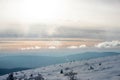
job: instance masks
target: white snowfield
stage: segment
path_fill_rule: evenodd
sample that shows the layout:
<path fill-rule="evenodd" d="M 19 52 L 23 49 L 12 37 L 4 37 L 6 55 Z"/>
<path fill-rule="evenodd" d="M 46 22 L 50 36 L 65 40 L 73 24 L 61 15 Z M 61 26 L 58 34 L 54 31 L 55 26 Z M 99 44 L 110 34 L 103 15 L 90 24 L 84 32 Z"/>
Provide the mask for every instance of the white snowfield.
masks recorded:
<path fill-rule="evenodd" d="M 66 63 L 53 65 L 45 67 L 43 67 L 35 69 L 27 70 L 16 72 L 13 73 L 14 78 L 17 78 L 14 80 L 120 80 L 120 55 L 116 55 L 118 56 L 112 56 L 100 58 L 87 60 L 81 61 L 74 61 Z M 9 74 L 5 74 L 7 75 L 0 76 L 0 80 L 6 80 L 6 78 L 7 78 Z M 38 75 L 42 76 L 42 79 L 38 78 Z M 73 79 L 69 79 L 73 77 L 74 77 Z"/>

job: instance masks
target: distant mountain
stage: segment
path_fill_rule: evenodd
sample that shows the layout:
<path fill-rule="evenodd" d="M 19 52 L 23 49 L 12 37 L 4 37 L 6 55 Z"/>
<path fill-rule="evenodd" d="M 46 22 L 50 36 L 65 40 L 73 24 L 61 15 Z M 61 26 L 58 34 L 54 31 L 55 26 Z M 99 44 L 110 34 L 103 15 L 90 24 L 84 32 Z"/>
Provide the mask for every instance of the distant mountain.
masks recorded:
<path fill-rule="evenodd" d="M 71 60 L 83 60 L 90 59 L 94 58 L 103 57 L 109 56 L 116 55 L 120 54 L 120 53 L 116 52 L 85 52 L 87 53 L 78 54 L 70 55 L 65 57 L 70 61 Z"/>
<path fill-rule="evenodd" d="M 28 68 L 32 68 L 46 66 L 53 64 L 59 63 L 60 62 L 64 60 L 61 60 L 61 57 L 57 57 L 45 56 L 38 56 L 24 55 L 20 55 L 16 56 L 9 56 L 1 57 L 0 60 L 0 65 L 1 63 L 0 68 L 14 68 L 19 67 Z"/>
<path fill-rule="evenodd" d="M 23 70 L 27 70 L 31 68 L 12 68 L 12 69 L 0 68 L 0 75 L 8 74 L 9 73 L 19 71 Z"/>

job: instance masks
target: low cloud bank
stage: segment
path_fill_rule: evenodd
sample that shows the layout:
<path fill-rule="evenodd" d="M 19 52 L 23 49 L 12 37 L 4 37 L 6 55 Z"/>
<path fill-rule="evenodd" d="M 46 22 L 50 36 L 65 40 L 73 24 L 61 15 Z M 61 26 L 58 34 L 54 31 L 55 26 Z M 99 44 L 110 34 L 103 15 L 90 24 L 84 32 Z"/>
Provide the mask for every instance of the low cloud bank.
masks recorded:
<path fill-rule="evenodd" d="M 84 45 L 80 45 L 79 48 L 86 48 L 88 46 Z"/>
<path fill-rule="evenodd" d="M 120 41 L 109 41 L 107 42 L 108 41 L 100 43 L 96 45 L 95 46 L 95 47 L 100 48 L 120 48 Z"/>
<path fill-rule="evenodd" d="M 37 50 L 42 48 L 38 46 L 33 46 L 35 47 L 26 47 L 20 49 L 22 50 Z"/>
<path fill-rule="evenodd" d="M 79 48 L 76 46 L 70 46 L 66 48 L 73 49 Z"/>
<path fill-rule="evenodd" d="M 88 46 L 84 45 L 79 45 L 81 46 L 72 46 L 66 47 L 70 49 L 82 48 L 86 48 Z"/>
<path fill-rule="evenodd" d="M 54 46 L 49 46 L 48 49 L 56 49 L 56 47 Z"/>

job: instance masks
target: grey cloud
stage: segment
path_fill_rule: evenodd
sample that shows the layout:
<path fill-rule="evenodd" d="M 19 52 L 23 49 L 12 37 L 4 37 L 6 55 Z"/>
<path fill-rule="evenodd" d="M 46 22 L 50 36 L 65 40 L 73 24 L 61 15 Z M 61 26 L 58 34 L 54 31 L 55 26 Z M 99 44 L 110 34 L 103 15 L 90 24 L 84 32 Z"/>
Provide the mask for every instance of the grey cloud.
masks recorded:
<path fill-rule="evenodd" d="M 23 32 L 24 31 L 19 31 L 19 28 L 18 30 L 16 29 L 6 28 L 5 30 L 1 31 L 0 32 L 0 37 L 3 37 L 1 38 L 6 37 L 22 37 L 24 35 Z"/>
<path fill-rule="evenodd" d="M 78 38 L 91 38 L 104 39 L 109 40 L 114 39 L 118 39 L 119 41 L 120 37 L 118 34 L 120 34 L 120 31 L 118 30 L 114 30 L 113 28 L 113 31 L 109 31 L 109 28 L 108 30 L 100 29 L 83 29 L 71 27 L 61 27 L 57 28 L 56 32 L 58 32 L 54 34 L 50 37 L 63 37 L 67 38 L 65 37 Z"/>
<path fill-rule="evenodd" d="M 21 27 L 16 25 L 16 27 L 6 27 L 6 29 L 2 30 L 0 30 L 0 36 L 1 38 L 6 37 L 12 37 L 17 38 L 15 37 L 31 38 L 55 38 L 53 37 L 60 38 L 89 38 L 98 39 L 113 40 L 119 40 L 120 38 L 120 30 L 116 28 L 111 28 L 113 29 L 107 28 L 100 28 L 96 29 L 98 28 L 90 29 L 77 27 L 71 26 L 72 27 L 68 26 L 54 26 L 56 27 L 49 25 L 31 25 L 27 27 L 30 29 L 24 30 L 24 28 L 19 28 Z"/>

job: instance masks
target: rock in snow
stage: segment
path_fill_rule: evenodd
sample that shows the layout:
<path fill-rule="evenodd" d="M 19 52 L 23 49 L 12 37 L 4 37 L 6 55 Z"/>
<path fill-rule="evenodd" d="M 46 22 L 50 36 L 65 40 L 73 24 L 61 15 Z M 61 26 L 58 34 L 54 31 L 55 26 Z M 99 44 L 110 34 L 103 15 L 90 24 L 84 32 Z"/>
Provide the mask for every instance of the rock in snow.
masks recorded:
<path fill-rule="evenodd" d="M 27 70 L 16 72 L 9 74 L 5 74 L 7 75 L 0 76 L 0 80 L 10 80 L 10 76 L 13 75 L 14 80 L 120 80 L 120 55 L 115 56 L 105 57 L 100 58 L 87 60 L 81 61 L 67 62 L 69 63 L 58 64 L 45 67 L 42 67 L 40 68 Z M 62 69 L 62 74 L 61 72 Z"/>

